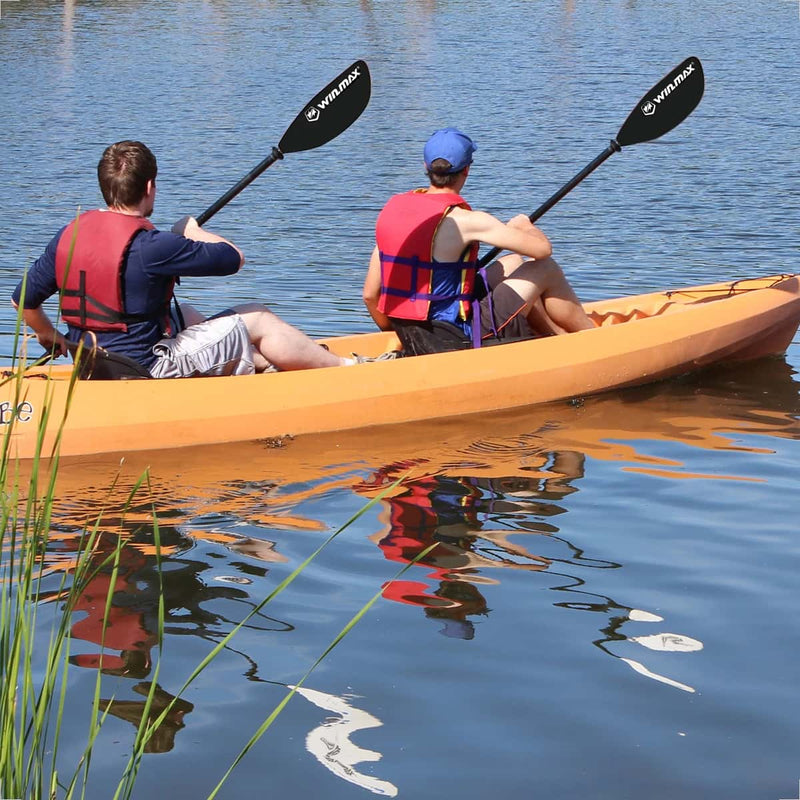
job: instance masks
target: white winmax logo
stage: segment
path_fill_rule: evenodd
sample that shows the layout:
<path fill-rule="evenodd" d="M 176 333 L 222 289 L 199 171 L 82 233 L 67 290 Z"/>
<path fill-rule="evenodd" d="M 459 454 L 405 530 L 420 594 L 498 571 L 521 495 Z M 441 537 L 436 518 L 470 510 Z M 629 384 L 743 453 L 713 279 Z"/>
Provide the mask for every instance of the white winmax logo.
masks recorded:
<path fill-rule="evenodd" d="M 348 74 L 345 78 L 314 106 L 310 106 L 305 113 L 305 118 L 310 122 L 315 122 L 320 118 L 321 112 L 324 110 L 352 84 L 360 75 L 360 68 L 356 67 L 352 72 Z"/>
<path fill-rule="evenodd" d="M 649 116 L 654 114 L 659 104 L 667 97 L 694 72 L 696 64 L 692 62 L 653 98 L 642 104 L 641 109 L 644 115 Z"/>

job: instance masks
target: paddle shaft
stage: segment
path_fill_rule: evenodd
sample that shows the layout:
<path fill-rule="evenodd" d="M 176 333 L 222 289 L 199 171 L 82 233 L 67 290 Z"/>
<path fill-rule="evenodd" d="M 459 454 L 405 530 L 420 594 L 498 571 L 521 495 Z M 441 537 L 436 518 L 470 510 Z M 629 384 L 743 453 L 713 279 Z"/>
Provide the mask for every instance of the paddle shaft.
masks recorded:
<path fill-rule="evenodd" d="M 272 164 L 276 161 L 284 158 L 283 154 L 277 147 L 273 147 L 271 153 L 250 172 L 207 209 L 196 218 L 199 226 L 203 225 L 216 213 L 266 170 Z"/>
<path fill-rule="evenodd" d="M 608 147 L 541 205 L 528 217 L 532 224 L 542 216 L 612 155 L 622 149 L 615 139 L 611 141 Z M 478 260 L 478 264 L 480 268 L 484 267 L 496 258 L 503 250 L 498 247 L 494 247 Z"/>
<path fill-rule="evenodd" d="M 614 153 L 627 146 L 656 139 L 671 130 L 683 121 L 699 103 L 704 89 L 703 68 L 698 58 L 688 57 L 644 95 L 628 116 L 616 136 L 602 153 L 529 216 L 532 224 Z M 502 251 L 496 246 L 478 261 L 478 267 L 484 267 Z"/>

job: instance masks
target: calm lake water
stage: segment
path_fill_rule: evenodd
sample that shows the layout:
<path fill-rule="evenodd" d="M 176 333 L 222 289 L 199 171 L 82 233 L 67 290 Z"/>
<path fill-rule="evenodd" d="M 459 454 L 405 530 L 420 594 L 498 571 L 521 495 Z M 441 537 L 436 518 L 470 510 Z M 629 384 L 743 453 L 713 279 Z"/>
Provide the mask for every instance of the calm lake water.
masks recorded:
<path fill-rule="evenodd" d="M 68 567 L 82 525 L 104 508 L 104 547 L 128 534 L 104 662 L 102 697 L 116 699 L 92 760 L 91 798 L 109 798 L 128 755 L 159 654 L 159 701 L 169 700 L 208 650 L 337 528 L 399 476 L 405 480 L 337 537 L 293 584 L 259 613 L 181 700 L 146 757 L 135 797 L 204 798 L 257 727 L 356 612 L 427 545 L 440 544 L 401 576 L 316 671 L 227 783 L 221 797 L 405 797 L 678 798 L 793 798 L 800 780 L 797 604 L 800 551 L 796 522 L 800 437 L 800 339 L 784 357 L 563 406 L 380 432 L 136 457 L 122 466 L 121 491 L 149 464 L 152 486 L 122 520 L 111 466 L 101 459 L 68 463 L 61 472 L 56 532 L 48 559 L 56 569 Z M 376 213 L 389 194 L 421 183 L 421 146 L 432 130 L 452 123 L 472 133 L 479 146 L 466 194 L 473 204 L 506 217 L 534 208 L 603 149 L 642 94 L 689 54 L 702 59 L 707 93 L 693 116 L 661 141 L 618 153 L 541 221 L 577 291 L 587 299 L 798 269 L 799 20 L 797 2 L 616 2 L 287 1 L 2 0 L 0 23 L 0 293 L 9 296 L 23 269 L 77 209 L 99 205 L 94 169 L 104 146 L 122 138 L 142 138 L 160 158 L 157 226 L 203 210 L 263 158 L 312 96 L 347 65 L 362 57 L 372 69 L 373 97 L 361 120 L 332 143 L 277 163 L 208 224 L 243 246 L 249 260 L 242 274 L 227 281 L 184 281 L 180 295 L 207 312 L 257 298 L 314 336 L 373 329 L 359 298 Z M 101 573 L 76 614 L 63 769 L 82 751 L 100 651 L 98 621 L 109 579 Z M 152 553 L 151 499 L 156 505 L 165 546 L 166 641 L 156 647 L 158 584 Z M 12 357 L 13 312 L 0 303 L 0 358 Z"/>

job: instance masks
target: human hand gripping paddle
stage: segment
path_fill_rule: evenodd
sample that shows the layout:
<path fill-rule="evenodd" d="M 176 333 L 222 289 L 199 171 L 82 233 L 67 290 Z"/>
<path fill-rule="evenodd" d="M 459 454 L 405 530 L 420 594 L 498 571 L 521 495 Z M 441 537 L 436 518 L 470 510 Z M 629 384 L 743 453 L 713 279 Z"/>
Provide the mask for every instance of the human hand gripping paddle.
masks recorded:
<path fill-rule="evenodd" d="M 273 163 L 284 158 L 285 154 L 318 148 L 337 137 L 356 121 L 368 104 L 371 92 L 371 78 L 366 61 L 357 60 L 314 96 L 285 132 L 277 147 L 273 147 L 271 153 L 248 174 L 196 218 L 196 224 L 200 227 L 251 183 Z M 28 366 L 36 366 L 46 363 L 54 355 L 52 350 Z M 79 344 L 68 342 L 67 347 L 74 354 L 78 352 Z M 177 225 L 184 223 L 183 219 Z"/>
<path fill-rule="evenodd" d="M 616 136 L 607 148 L 529 216 L 532 224 L 613 154 L 630 145 L 654 140 L 667 133 L 681 123 L 699 105 L 704 89 L 704 77 L 701 63 L 695 56 L 685 60 L 646 93 L 629 115 Z M 480 258 L 478 267 L 484 267 L 502 251 L 496 247 Z"/>
<path fill-rule="evenodd" d="M 195 219 L 200 227 L 252 182 L 274 162 L 284 158 L 285 154 L 318 148 L 338 136 L 357 120 L 369 102 L 371 89 L 371 79 L 367 64 L 361 59 L 346 69 L 317 94 L 298 115 L 286 131 L 279 143 L 264 160 L 213 204 Z"/>

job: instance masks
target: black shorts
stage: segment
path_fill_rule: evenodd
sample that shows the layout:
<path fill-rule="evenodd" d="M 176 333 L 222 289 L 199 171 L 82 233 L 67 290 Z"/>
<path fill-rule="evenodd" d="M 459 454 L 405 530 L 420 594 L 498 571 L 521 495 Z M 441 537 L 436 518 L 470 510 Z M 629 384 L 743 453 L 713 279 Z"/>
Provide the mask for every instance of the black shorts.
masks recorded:
<path fill-rule="evenodd" d="M 486 346 L 536 337 L 529 325 L 524 312 L 525 301 L 512 289 L 502 283 L 480 300 L 481 344 Z M 437 320 L 421 322 L 393 318 L 392 323 L 403 346 L 403 355 L 422 355 L 471 348 L 473 344 L 471 337 L 464 334 L 461 328 L 451 323 Z"/>
<path fill-rule="evenodd" d="M 524 312 L 525 302 L 513 289 L 501 282 L 496 288 L 480 300 L 480 311 L 481 333 L 482 340 L 495 340 L 505 341 L 511 339 L 532 338 L 536 335 L 530 327 Z"/>

